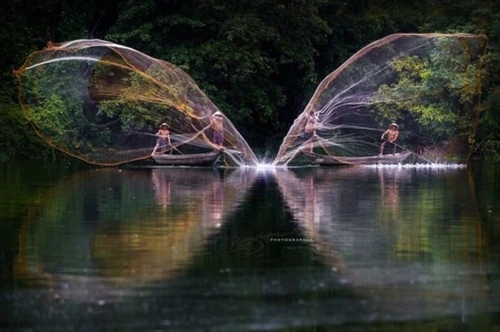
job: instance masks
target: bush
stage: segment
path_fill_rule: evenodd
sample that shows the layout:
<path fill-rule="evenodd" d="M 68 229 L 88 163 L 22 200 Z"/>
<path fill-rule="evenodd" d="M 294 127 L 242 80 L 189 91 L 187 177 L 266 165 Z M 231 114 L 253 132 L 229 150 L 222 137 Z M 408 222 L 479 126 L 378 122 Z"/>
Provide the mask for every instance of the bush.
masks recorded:
<path fill-rule="evenodd" d="M 55 160 L 61 158 L 61 153 L 48 145 L 38 136 L 25 117 L 20 106 L 10 103 L 0 103 L 0 162 L 4 162 L 8 160 L 41 159 Z"/>

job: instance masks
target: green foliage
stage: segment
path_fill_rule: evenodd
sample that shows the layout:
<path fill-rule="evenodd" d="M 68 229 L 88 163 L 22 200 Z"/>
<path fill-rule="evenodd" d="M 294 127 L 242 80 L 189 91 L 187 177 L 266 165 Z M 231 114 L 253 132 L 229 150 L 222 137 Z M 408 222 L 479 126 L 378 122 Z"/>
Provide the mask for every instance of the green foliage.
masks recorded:
<path fill-rule="evenodd" d="M 416 120 L 419 126 L 410 130 L 418 133 L 434 143 L 457 136 L 465 136 L 474 139 L 474 134 L 470 128 L 476 107 L 480 81 L 480 69 L 473 61 L 469 45 L 464 46 L 464 41 L 453 39 L 441 39 L 437 42 L 436 49 L 428 57 L 414 56 L 407 56 L 392 62 L 392 68 L 398 76 L 397 81 L 389 86 L 383 84 L 379 89 L 379 93 L 383 102 L 376 105 L 386 119 L 396 119 L 400 122 L 404 123 L 410 113 L 417 116 L 411 116 L 411 120 Z"/>
<path fill-rule="evenodd" d="M 131 130 L 141 129 L 150 132 L 155 130 L 161 122 L 165 121 L 177 128 L 185 128 L 186 132 L 193 130 L 186 121 L 187 116 L 180 112 L 166 112 L 165 109 L 175 109 L 183 102 L 178 99 L 184 96 L 189 88 L 192 94 L 199 94 L 192 81 L 178 80 L 176 69 L 171 72 L 161 72 L 152 65 L 143 73 L 132 71 L 118 80 L 122 81 L 116 85 L 120 87 L 113 99 L 101 100 L 98 104 L 93 120 L 111 135 L 111 130 L 106 127 L 107 123 L 113 124 L 116 122 L 114 134 L 124 134 Z M 95 71 L 94 76 L 108 76 L 110 68 L 99 68 Z"/>
<path fill-rule="evenodd" d="M 474 153 L 489 159 L 497 159 L 500 154 L 499 146 L 500 138 L 498 127 L 500 120 L 498 113 L 498 88 L 500 81 L 500 2 L 493 0 L 474 1 L 461 0 L 449 2 L 437 2 L 433 5 L 433 9 L 426 23 L 421 27 L 424 32 L 463 32 L 485 34 L 488 38 L 486 53 L 482 60 L 481 75 L 481 104 L 479 110 L 479 121 L 476 136 L 471 142 Z"/>
<path fill-rule="evenodd" d="M 0 118 L 0 131 L 1 159 L 53 158 L 60 155 L 40 139 L 35 133 L 20 110 L 20 106 L 13 106 L 18 103 L 17 93 L 18 85 L 12 71 L 19 68 L 31 52 L 41 49 L 50 41 L 57 42 L 83 38 L 94 34 L 99 35 L 102 29 L 106 29 L 109 23 L 105 21 L 108 16 L 103 10 L 102 3 L 95 1 L 73 0 L 60 0 L 38 1 L 24 0 L 26 1 L 0 1 L 0 18 L 3 23 L 0 28 L 0 32 L 2 36 L 2 47 L 0 51 L 0 102 L 3 106 Z M 108 10 L 113 8 L 113 1 L 106 2 Z M 54 99 L 51 106 L 55 106 Z"/>
<path fill-rule="evenodd" d="M 87 136 L 85 132 L 89 122 L 83 115 L 83 103 L 81 90 L 86 89 L 86 83 L 84 78 L 82 65 L 75 63 L 61 61 L 34 68 L 23 73 L 24 87 L 21 96 L 26 108 L 26 112 L 30 120 L 44 138 L 51 144 L 55 144 L 59 146 L 65 146 L 72 150 L 86 144 Z"/>
<path fill-rule="evenodd" d="M 59 153 L 48 146 L 43 141 L 33 130 L 26 119 L 20 106 L 3 102 L 0 106 L 0 162 L 16 159 L 28 160 L 33 159 L 54 159 L 60 156 Z"/>

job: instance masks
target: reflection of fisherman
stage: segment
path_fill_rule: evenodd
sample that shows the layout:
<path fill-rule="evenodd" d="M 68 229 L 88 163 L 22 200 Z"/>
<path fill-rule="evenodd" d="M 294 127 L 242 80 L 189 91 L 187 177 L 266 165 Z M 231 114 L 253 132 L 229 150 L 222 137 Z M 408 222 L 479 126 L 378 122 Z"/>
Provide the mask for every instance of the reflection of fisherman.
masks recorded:
<path fill-rule="evenodd" d="M 309 141 L 307 147 L 308 147 L 308 151 L 312 153 L 313 152 L 313 148 L 312 137 L 315 135 L 317 127 L 317 116 L 316 112 L 311 112 L 311 113 L 308 118 L 302 136 L 304 142 L 305 142 Z"/>
<path fill-rule="evenodd" d="M 399 208 L 399 193 L 397 181 L 396 177 L 396 173 L 392 173 L 393 177 L 390 181 L 386 181 L 385 178 L 384 171 L 381 169 L 379 169 L 379 174 L 381 189 L 382 201 L 383 205 L 389 209 L 392 214 L 397 215 Z"/>
<path fill-rule="evenodd" d="M 309 227 L 308 227 L 311 231 L 312 235 L 316 236 L 320 225 L 320 209 L 317 200 L 315 188 L 315 181 L 314 176 L 312 173 L 307 180 L 307 178 L 303 181 L 306 186 L 305 191 L 305 202 L 306 204 L 304 208 L 304 216 L 305 222 L 309 223 Z"/>
<path fill-rule="evenodd" d="M 223 118 L 222 114 L 220 111 L 216 111 L 212 116 L 211 125 L 213 131 L 212 140 L 215 145 L 222 147 L 223 143 L 224 143 Z"/>
<path fill-rule="evenodd" d="M 396 152 L 396 145 L 393 143 L 395 142 L 399 135 L 399 127 L 396 123 L 392 123 L 386 131 L 382 134 L 381 138 L 383 141 L 380 147 L 380 155 L 383 155 L 385 147 L 391 149 L 394 155 Z"/>
<path fill-rule="evenodd" d="M 156 144 L 156 145 L 152 153 L 153 154 L 157 153 L 156 152 L 158 148 L 160 151 L 165 150 L 169 147 L 171 146 L 171 144 L 168 126 L 165 122 L 160 125 L 160 128 L 156 134 L 158 138 Z"/>
<path fill-rule="evenodd" d="M 223 219 L 224 205 L 224 181 L 217 181 L 212 184 L 212 199 L 210 213 L 211 220 L 212 224 L 218 227 L 222 224 Z"/>
<path fill-rule="evenodd" d="M 168 173 L 162 170 L 158 169 L 154 169 L 152 173 L 152 179 L 154 187 L 156 200 L 157 200 L 157 204 L 165 208 L 167 207 L 170 202 L 171 192 L 171 180 L 167 177 Z"/>

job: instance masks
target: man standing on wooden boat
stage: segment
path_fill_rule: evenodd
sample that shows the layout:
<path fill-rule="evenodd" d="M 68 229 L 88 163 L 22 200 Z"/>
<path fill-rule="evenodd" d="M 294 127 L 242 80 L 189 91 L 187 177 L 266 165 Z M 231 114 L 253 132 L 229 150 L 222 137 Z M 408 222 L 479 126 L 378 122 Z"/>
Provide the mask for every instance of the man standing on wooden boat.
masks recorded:
<path fill-rule="evenodd" d="M 394 155 L 396 152 L 396 146 L 394 142 L 395 142 L 399 135 L 399 126 L 395 123 L 391 123 L 388 129 L 382 134 L 381 138 L 383 141 L 380 147 L 380 156 L 382 156 L 386 147 L 392 150 Z"/>
<path fill-rule="evenodd" d="M 316 112 L 312 112 L 309 116 L 306 123 L 302 137 L 304 141 L 305 142 L 309 141 L 307 147 L 308 152 L 312 153 L 313 151 L 313 144 L 312 139 L 316 132 L 317 126 L 317 116 Z"/>
<path fill-rule="evenodd" d="M 167 148 L 172 146 L 171 144 L 169 132 L 169 126 L 165 123 L 161 123 L 159 131 L 155 134 L 158 138 L 156 144 L 156 145 L 152 153 L 152 154 L 156 154 L 157 149 L 160 149 L 160 151 L 164 150 L 168 149 Z"/>
<path fill-rule="evenodd" d="M 223 117 L 221 112 L 220 111 L 216 111 L 212 116 L 211 126 L 213 130 L 212 140 L 214 144 L 221 148 L 223 144 L 224 140 Z"/>

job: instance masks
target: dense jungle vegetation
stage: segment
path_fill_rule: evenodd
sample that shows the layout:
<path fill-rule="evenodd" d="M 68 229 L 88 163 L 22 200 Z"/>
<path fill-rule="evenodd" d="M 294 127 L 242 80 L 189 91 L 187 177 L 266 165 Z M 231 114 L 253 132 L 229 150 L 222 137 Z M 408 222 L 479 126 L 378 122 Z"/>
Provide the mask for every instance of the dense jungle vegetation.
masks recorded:
<path fill-rule="evenodd" d="M 32 131 L 20 108 L 17 95 L 17 81 L 12 71 L 20 67 L 29 54 L 44 47 L 49 41 L 58 42 L 86 38 L 99 38 L 123 44 L 155 57 L 175 64 L 192 76 L 206 94 L 232 121 L 251 146 L 257 153 L 276 149 L 293 121 L 303 110 L 320 81 L 362 47 L 389 34 L 405 32 L 461 32 L 483 34 L 489 38 L 487 53 L 483 60 L 485 74 L 482 83 L 480 116 L 474 141 L 470 142 L 474 156 L 487 159 L 500 160 L 500 114 L 497 109 L 500 102 L 500 2 L 496 0 L 256 0 L 249 1 L 207 0 L 105 0 L 8 0 L 0 3 L 2 47 L 0 51 L 0 160 L 35 158 L 57 159 L 58 153 L 48 147 Z"/>

